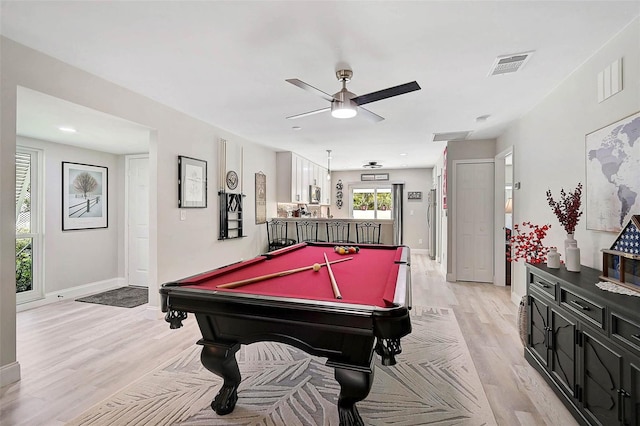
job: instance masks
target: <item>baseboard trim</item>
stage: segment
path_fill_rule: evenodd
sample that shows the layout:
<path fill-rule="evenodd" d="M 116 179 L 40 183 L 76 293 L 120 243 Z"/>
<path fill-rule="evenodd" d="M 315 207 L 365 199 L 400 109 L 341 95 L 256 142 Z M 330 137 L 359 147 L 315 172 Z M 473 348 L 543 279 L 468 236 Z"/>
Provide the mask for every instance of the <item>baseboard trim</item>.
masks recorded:
<path fill-rule="evenodd" d="M 124 277 L 118 277 L 116 278 L 90 283 L 49 293 L 46 294 L 44 298 L 17 305 L 16 310 L 19 312 L 39 307 L 60 301 L 70 299 L 87 296 L 96 293 L 113 289 L 120 287 L 126 286 L 126 281 Z"/>
<path fill-rule="evenodd" d="M 511 296 L 511 300 L 515 305 L 519 305 L 520 301 L 521 300 L 523 295 L 519 295 L 516 293 L 512 291 Z"/>
<path fill-rule="evenodd" d="M 456 278 L 455 274 L 451 273 L 446 273 L 446 281 L 449 282 L 456 282 Z"/>
<path fill-rule="evenodd" d="M 0 388 L 13 383 L 20 381 L 21 377 L 20 370 L 20 366 L 17 361 L 0 367 Z"/>

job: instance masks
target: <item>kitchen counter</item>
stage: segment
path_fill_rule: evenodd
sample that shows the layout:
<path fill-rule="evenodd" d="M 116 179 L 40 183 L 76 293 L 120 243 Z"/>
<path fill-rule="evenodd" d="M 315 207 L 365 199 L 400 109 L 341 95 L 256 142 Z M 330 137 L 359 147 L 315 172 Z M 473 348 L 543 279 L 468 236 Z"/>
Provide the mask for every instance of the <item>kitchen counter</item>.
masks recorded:
<path fill-rule="evenodd" d="M 363 223 L 363 222 L 380 223 L 381 225 L 381 237 L 380 242 L 383 244 L 393 244 L 393 231 L 394 221 L 391 219 L 364 219 L 342 218 L 333 218 L 311 217 L 304 216 L 306 217 L 289 217 L 285 218 L 279 217 L 274 219 L 286 221 L 291 223 L 288 228 L 288 238 L 297 239 L 297 236 L 295 223 L 303 221 L 318 222 L 319 226 L 318 237 L 321 240 L 327 241 L 326 228 L 325 223 L 332 222 Z M 355 225 L 351 225 L 350 234 L 350 239 L 355 242 L 356 240 L 356 234 Z"/>

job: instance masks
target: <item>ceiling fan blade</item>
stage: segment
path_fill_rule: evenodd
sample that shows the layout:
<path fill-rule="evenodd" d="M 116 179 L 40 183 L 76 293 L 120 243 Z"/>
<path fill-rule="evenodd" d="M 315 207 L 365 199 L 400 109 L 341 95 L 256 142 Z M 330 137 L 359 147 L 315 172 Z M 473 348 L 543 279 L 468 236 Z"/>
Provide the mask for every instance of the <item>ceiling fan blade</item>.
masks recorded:
<path fill-rule="evenodd" d="M 384 120 L 384 118 L 376 114 L 369 110 L 362 107 L 358 107 L 358 113 L 370 121 L 375 122 L 379 122 Z"/>
<path fill-rule="evenodd" d="M 296 119 L 324 112 L 332 110 L 331 109 L 331 107 L 327 107 L 325 108 L 324 108 L 299 114 L 287 117 L 285 118 L 290 119 Z"/>
<path fill-rule="evenodd" d="M 298 79 L 287 79 L 286 81 L 304 90 L 308 91 L 317 95 L 328 101 L 333 101 L 334 97 Z"/>
<path fill-rule="evenodd" d="M 414 82 L 407 83 L 393 87 L 363 95 L 358 96 L 351 99 L 353 101 L 358 105 L 362 105 L 373 102 L 396 96 L 400 95 L 421 89 L 417 82 L 413 81 Z"/>

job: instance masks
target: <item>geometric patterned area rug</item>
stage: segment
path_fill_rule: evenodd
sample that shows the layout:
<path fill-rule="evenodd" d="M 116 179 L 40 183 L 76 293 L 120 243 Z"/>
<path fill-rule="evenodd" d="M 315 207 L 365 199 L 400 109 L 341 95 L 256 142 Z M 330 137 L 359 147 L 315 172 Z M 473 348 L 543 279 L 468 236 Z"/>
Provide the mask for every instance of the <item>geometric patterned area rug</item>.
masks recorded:
<path fill-rule="evenodd" d="M 90 303 L 106 305 L 119 307 L 132 308 L 143 304 L 148 303 L 148 287 L 128 286 L 114 289 L 77 299 L 75 301 Z"/>
<path fill-rule="evenodd" d="M 116 425 L 169 425 L 192 426 L 231 425 L 339 425 L 336 402 L 340 387 L 333 377 L 334 369 L 324 365 L 325 359 L 311 356 L 291 346 L 272 342 L 242 345 L 236 356 L 242 377 L 235 411 L 219 417 L 209 406 L 222 381 L 202 366 L 199 358 L 201 347 L 195 345 L 76 418 L 69 425 L 97 426 Z M 388 367 L 381 366 L 377 354 L 373 386 L 367 398 L 356 405 L 366 425 L 496 425 L 494 417 L 453 311 L 445 308 L 429 308 L 414 306 L 411 312 L 412 333 L 402 339 L 402 353 L 397 356 L 397 365 Z"/>

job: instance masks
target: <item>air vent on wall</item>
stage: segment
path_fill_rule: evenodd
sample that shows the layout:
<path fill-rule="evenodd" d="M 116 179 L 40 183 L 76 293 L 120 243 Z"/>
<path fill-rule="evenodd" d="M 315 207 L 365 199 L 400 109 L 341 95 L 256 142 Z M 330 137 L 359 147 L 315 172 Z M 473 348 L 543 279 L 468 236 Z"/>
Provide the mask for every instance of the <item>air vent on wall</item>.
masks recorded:
<path fill-rule="evenodd" d="M 435 133 L 433 137 L 433 141 L 445 141 L 462 140 L 466 139 L 470 132 L 471 131 L 459 131 L 457 132 Z"/>
<path fill-rule="evenodd" d="M 489 76 L 506 74 L 510 73 L 514 73 L 520 70 L 529 59 L 534 52 L 534 51 L 520 53 L 502 56 L 497 57 L 489 72 Z"/>
<path fill-rule="evenodd" d="M 373 169 L 381 168 L 382 166 L 375 161 L 371 161 L 361 167 Z"/>

